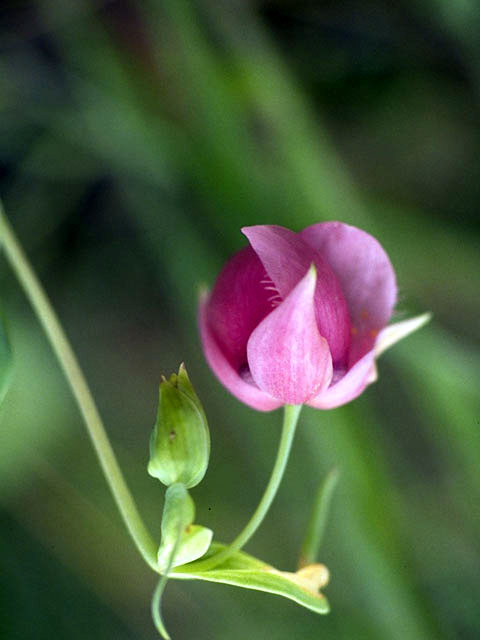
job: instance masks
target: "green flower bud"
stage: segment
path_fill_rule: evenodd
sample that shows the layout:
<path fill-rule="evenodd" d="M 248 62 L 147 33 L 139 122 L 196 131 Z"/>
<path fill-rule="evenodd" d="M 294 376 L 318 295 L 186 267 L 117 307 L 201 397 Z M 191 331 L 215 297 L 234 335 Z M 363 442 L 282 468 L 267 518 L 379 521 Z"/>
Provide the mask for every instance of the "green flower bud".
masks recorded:
<path fill-rule="evenodd" d="M 188 488 L 194 487 L 202 480 L 208 465 L 210 450 L 210 440 L 208 426 L 203 408 L 182 363 L 177 374 L 172 374 L 168 382 L 164 377 L 160 385 L 158 413 L 150 442 L 150 461 L 148 467 L 148 473 L 168 486 L 177 483 L 182 483 Z"/>

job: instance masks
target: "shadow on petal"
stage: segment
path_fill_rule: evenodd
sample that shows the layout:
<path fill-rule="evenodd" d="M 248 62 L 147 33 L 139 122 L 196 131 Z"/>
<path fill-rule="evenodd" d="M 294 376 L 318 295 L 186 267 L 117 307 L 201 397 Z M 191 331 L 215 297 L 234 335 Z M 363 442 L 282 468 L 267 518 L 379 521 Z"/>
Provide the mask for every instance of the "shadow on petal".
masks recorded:
<path fill-rule="evenodd" d="M 240 375 L 232 366 L 221 350 L 210 330 L 207 321 L 207 312 L 208 294 L 204 292 L 201 296 L 199 303 L 199 325 L 202 342 L 207 361 L 219 380 L 233 395 L 246 404 L 255 409 L 262 411 L 270 411 L 280 407 L 283 403 L 260 389 L 255 385 L 244 380 Z"/>
<path fill-rule="evenodd" d="M 319 409 L 332 409 L 347 403 L 359 396 L 364 391 L 365 387 L 376 379 L 375 360 L 375 352 L 372 350 L 365 355 L 341 378 L 334 384 L 311 400 L 306 403 L 310 406 Z"/>

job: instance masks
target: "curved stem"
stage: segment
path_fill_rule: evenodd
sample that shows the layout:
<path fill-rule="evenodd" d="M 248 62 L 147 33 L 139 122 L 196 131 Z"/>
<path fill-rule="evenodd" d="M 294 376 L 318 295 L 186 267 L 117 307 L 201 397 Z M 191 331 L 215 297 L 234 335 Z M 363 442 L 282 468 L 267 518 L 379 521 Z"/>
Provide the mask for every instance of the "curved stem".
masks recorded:
<path fill-rule="evenodd" d="M 175 514 L 178 520 L 175 542 L 171 551 L 166 568 L 163 572 L 152 597 L 151 608 L 152 617 L 157 630 L 164 640 L 171 640 L 170 636 L 164 624 L 161 612 L 161 600 L 177 553 L 179 549 L 183 530 L 188 522 L 186 519 L 186 507 L 184 498 L 188 498 L 188 492 L 182 484 L 182 496 L 180 500 L 175 500 Z M 168 499 L 168 493 L 173 487 L 179 485 L 171 485 L 167 491 L 166 504 Z M 166 512 L 164 509 L 164 519 Z"/>
<path fill-rule="evenodd" d="M 262 522 L 277 492 L 285 471 L 289 456 L 300 412 L 302 405 L 285 405 L 282 433 L 275 463 L 269 481 L 262 497 L 254 513 L 244 528 L 231 544 L 221 551 L 205 560 L 200 560 L 189 565 L 195 571 L 206 571 L 211 569 L 223 562 L 246 544 L 256 531 Z"/>
<path fill-rule="evenodd" d="M 161 602 L 168 578 L 168 571 L 162 574 L 153 594 L 151 605 L 151 612 L 153 621 L 156 628 L 160 635 L 166 640 L 172 640 L 165 626 L 161 613 Z"/>
<path fill-rule="evenodd" d="M 143 558 L 156 571 L 156 546 L 143 522 L 122 474 L 91 393 L 72 349 L 56 315 L 38 279 L 32 269 L 7 219 L 0 201 L 0 239 L 9 262 L 24 290 L 48 338 L 68 381 L 82 415 L 95 450 L 106 478 L 127 528 Z"/>

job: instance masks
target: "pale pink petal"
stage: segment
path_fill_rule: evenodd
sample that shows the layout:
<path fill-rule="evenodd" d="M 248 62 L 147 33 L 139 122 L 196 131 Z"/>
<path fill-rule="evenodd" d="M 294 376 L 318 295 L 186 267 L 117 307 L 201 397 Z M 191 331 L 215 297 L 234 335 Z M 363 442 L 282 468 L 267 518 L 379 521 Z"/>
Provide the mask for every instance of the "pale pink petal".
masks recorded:
<path fill-rule="evenodd" d="M 377 380 L 377 369 L 375 359 L 387 349 L 397 342 L 426 324 L 431 318 L 431 313 L 426 313 L 419 316 L 388 326 L 379 333 L 373 349 L 366 354 L 344 375 L 334 384 L 311 400 L 307 404 L 318 409 L 331 409 L 345 404 L 360 395 L 367 386 Z"/>
<path fill-rule="evenodd" d="M 392 324 L 381 331 L 375 345 L 375 353 L 377 357 L 392 346 L 397 342 L 423 326 L 431 319 L 431 313 L 424 313 L 424 314 L 399 322 Z"/>
<path fill-rule="evenodd" d="M 391 316 L 396 300 L 397 291 L 395 273 L 387 255 L 377 240 L 367 233 L 357 228 L 338 222 L 326 222 L 313 225 L 303 230 L 300 234 L 303 240 L 320 253 L 328 262 L 339 280 L 348 305 L 352 329 L 352 342 L 349 360 L 350 367 L 366 353 L 372 349 L 378 334 L 387 324 Z"/>
<path fill-rule="evenodd" d="M 366 386 L 376 380 L 375 355 L 373 350 L 366 354 L 337 382 L 307 402 L 308 405 L 318 409 L 332 409 L 347 403 L 359 396 L 364 390 Z"/>
<path fill-rule="evenodd" d="M 315 264 L 317 271 L 317 281 L 315 295 L 315 311 L 319 332 L 328 342 L 334 363 L 346 364 L 350 340 L 350 325 L 347 304 L 340 285 L 332 269 L 324 258 L 297 234 L 285 228 L 274 225 L 258 225 L 241 229 L 260 259 L 281 297 L 285 299 L 304 275 L 311 264 Z"/>
<path fill-rule="evenodd" d="M 282 402 L 259 389 L 254 383 L 250 383 L 243 379 L 235 368 L 233 368 L 229 361 L 222 352 L 209 327 L 207 321 L 208 293 L 201 296 L 199 303 L 199 325 L 202 343 L 206 358 L 211 368 L 218 378 L 221 383 L 236 397 L 243 402 L 253 408 L 262 411 L 270 411 L 281 406 Z"/>
<path fill-rule="evenodd" d="M 301 404 L 317 394 L 329 384 L 332 376 L 332 361 L 327 341 L 319 333 L 315 317 L 314 300 L 316 281 L 316 271 L 313 265 L 281 304 L 265 318 L 253 332 L 248 342 L 247 349 L 248 362 L 253 379 L 260 388 L 285 404 Z"/>
<path fill-rule="evenodd" d="M 219 275 L 210 296 L 207 312 L 207 320 L 210 328 L 223 353 L 234 369 L 238 369 L 247 363 L 246 347 L 248 339 L 252 331 L 274 307 L 275 302 L 279 303 L 280 299 L 268 278 L 263 265 L 251 247 L 246 247 L 234 255 L 227 263 Z"/>

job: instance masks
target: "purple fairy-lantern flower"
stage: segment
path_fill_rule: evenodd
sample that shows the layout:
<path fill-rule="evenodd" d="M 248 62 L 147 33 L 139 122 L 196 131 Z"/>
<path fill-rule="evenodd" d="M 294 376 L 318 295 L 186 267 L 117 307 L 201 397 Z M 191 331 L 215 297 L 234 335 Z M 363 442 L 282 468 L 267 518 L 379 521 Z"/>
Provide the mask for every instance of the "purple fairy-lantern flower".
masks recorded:
<path fill-rule="evenodd" d="M 273 225 L 251 226 L 242 230 L 251 245 L 236 253 L 227 263 L 220 274 L 211 293 L 202 296 L 199 313 L 200 331 L 206 358 L 221 383 L 241 401 L 258 410 L 269 411 L 286 404 L 306 404 L 319 409 L 331 409 L 346 403 L 357 397 L 376 377 L 375 359 L 385 349 L 426 322 L 429 314 L 388 326 L 396 302 L 397 290 L 395 274 L 387 254 L 375 238 L 360 229 L 338 222 L 326 222 L 313 225 L 298 233 Z"/>

